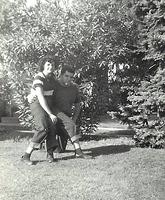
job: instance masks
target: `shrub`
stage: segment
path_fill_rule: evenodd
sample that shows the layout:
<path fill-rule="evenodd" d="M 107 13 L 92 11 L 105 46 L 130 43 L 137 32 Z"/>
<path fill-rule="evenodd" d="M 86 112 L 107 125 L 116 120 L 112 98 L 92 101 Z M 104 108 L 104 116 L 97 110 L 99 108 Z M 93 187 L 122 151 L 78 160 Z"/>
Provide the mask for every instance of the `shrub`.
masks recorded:
<path fill-rule="evenodd" d="M 122 62 L 128 49 L 127 46 L 131 45 L 134 40 L 134 30 L 132 27 L 132 19 L 125 15 L 126 6 L 121 6 L 120 1 L 103 1 L 73 1 L 72 10 L 68 6 L 64 10 L 58 5 L 57 1 L 53 1 L 49 0 L 44 3 L 37 1 L 39 5 L 29 8 L 26 7 L 25 1 L 12 1 L 8 3 L 9 5 L 2 13 L 3 18 L 0 22 L 1 29 L 0 32 L 1 36 L 0 43 L 0 53 L 3 58 L 3 63 L 9 72 L 12 92 L 13 97 L 19 108 L 18 115 L 23 126 L 31 126 L 32 118 L 30 114 L 29 106 L 26 98 L 29 92 L 33 77 L 36 71 L 36 65 L 40 57 L 47 55 L 58 56 L 62 65 L 69 64 L 75 67 L 80 72 L 76 75 L 81 77 L 78 80 L 80 85 L 86 84 L 90 85 L 91 93 L 87 93 L 87 88 L 82 89 L 84 99 L 81 116 L 80 125 L 83 132 L 86 133 L 95 129 L 98 121 L 98 111 L 107 112 L 108 97 L 107 86 L 108 82 L 107 73 L 111 62 Z M 77 6 L 79 2 L 81 6 Z M 86 79 L 85 83 L 82 82 Z"/>
<path fill-rule="evenodd" d="M 135 145 L 139 147 L 143 147 L 160 148 L 165 148 L 165 131 L 163 130 L 158 130 L 152 129 L 142 128 L 140 129 L 136 129 L 136 133 L 133 138 L 134 138 L 135 142 Z"/>

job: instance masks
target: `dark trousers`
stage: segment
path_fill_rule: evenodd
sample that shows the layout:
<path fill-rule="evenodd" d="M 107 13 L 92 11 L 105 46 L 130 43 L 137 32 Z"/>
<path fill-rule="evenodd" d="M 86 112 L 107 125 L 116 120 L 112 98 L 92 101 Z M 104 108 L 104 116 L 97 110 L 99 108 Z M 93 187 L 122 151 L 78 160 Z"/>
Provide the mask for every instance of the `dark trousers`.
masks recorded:
<path fill-rule="evenodd" d="M 35 132 L 33 137 L 32 140 L 33 143 L 40 144 L 46 139 L 47 151 L 52 150 L 53 150 L 57 147 L 56 132 L 56 128 L 54 123 L 53 125 L 53 123 L 48 115 L 40 105 L 39 102 L 36 101 L 30 104 L 31 112 L 34 118 L 35 128 Z"/>
<path fill-rule="evenodd" d="M 70 138 L 71 142 L 74 142 L 82 137 L 81 136 L 80 134 L 77 134 L 76 129 L 76 125 L 71 118 L 72 117 L 69 117 L 65 114 L 61 112 L 60 112 L 56 114 L 58 118 L 58 127 L 62 128 L 60 129 L 64 131 L 61 132 L 65 132 L 68 136 Z"/>

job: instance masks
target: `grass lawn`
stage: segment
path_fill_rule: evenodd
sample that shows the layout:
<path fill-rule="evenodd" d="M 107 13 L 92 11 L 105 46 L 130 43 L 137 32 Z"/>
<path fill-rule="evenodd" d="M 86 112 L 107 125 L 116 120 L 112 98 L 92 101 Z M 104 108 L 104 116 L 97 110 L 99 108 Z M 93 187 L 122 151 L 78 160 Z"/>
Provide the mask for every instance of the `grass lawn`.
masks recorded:
<path fill-rule="evenodd" d="M 66 153 L 61 154 L 55 154 L 59 161 L 56 163 L 49 164 L 46 160 L 46 155 L 44 151 L 35 151 L 32 155 L 32 159 L 36 164 L 32 166 L 28 166 L 20 161 L 20 157 L 28 145 L 29 139 L 26 135 L 19 137 L 13 134 L 11 138 L 9 133 L 3 134 L 1 131 L 0 138 L 0 200 L 165 200 L 165 150 L 145 149 L 135 147 L 131 137 L 126 137 L 122 135 L 116 136 L 113 134 L 108 137 L 98 137 L 85 142 L 80 142 L 85 153 L 94 155 L 94 159 L 86 160 L 80 159 L 76 159 L 73 157 L 74 153 L 72 145 L 69 142 Z"/>

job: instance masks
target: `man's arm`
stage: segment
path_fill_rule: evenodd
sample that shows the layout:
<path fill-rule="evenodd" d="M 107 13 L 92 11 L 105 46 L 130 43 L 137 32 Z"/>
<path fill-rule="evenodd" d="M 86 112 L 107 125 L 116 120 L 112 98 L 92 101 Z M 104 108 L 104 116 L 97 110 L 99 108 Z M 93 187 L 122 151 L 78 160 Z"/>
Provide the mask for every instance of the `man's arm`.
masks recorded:
<path fill-rule="evenodd" d="M 81 110 L 81 106 L 80 101 L 79 103 L 75 103 L 74 108 L 73 117 L 72 118 L 75 123 L 76 123 L 76 122 Z"/>

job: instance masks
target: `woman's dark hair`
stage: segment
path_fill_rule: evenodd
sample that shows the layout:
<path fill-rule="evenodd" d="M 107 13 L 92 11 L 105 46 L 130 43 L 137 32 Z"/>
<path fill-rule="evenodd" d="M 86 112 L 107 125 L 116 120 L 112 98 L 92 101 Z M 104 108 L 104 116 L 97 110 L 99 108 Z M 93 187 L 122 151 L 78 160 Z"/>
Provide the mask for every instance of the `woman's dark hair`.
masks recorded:
<path fill-rule="evenodd" d="M 73 67 L 67 66 L 63 66 L 61 70 L 61 74 L 63 74 L 67 71 L 74 74 L 75 73 L 75 69 Z"/>
<path fill-rule="evenodd" d="M 56 68 L 57 66 L 58 68 L 59 62 L 58 58 L 54 56 L 55 57 L 51 56 L 45 56 L 41 58 L 38 63 L 39 66 L 39 70 L 42 72 L 44 70 L 44 66 L 46 62 L 49 62 L 53 64 L 53 66 L 54 64 Z"/>

